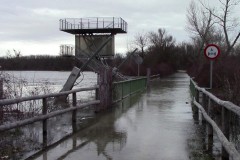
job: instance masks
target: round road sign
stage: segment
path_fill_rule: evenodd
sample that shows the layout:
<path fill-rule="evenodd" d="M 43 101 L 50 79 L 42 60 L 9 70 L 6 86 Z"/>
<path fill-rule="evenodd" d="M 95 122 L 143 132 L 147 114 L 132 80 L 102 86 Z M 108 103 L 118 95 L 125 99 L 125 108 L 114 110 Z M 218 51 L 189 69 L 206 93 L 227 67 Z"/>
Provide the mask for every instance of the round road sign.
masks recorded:
<path fill-rule="evenodd" d="M 213 60 L 217 58 L 220 54 L 220 50 L 218 46 L 214 44 L 210 44 L 206 46 L 204 50 L 204 53 L 207 58 L 211 60 Z"/>

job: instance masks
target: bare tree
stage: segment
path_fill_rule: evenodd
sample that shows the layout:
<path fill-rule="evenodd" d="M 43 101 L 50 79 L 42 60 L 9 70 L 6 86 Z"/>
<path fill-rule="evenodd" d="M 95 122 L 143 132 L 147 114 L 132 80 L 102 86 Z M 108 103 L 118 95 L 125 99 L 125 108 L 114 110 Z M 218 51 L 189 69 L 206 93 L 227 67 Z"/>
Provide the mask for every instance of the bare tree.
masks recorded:
<path fill-rule="evenodd" d="M 148 46 L 149 42 L 148 37 L 146 33 L 137 33 L 134 38 L 136 38 L 134 40 L 134 44 L 141 49 L 141 54 L 143 55 L 141 55 L 143 58 L 144 54 L 144 49 Z"/>
<path fill-rule="evenodd" d="M 202 5 L 207 11 L 212 13 L 212 16 L 217 20 L 215 20 L 217 24 L 219 24 L 223 31 L 225 42 L 226 43 L 225 45 L 226 47 L 225 52 L 228 56 L 231 53 L 238 40 L 240 36 L 240 32 L 238 28 L 238 30 L 236 30 L 239 25 L 239 22 L 237 18 L 235 17 L 234 16 L 234 8 L 239 5 L 240 1 L 238 0 L 218 0 L 220 7 L 218 8 L 215 7 L 215 8 L 208 6 L 203 1 L 199 0 Z M 237 31 L 237 35 L 236 33 Z"/>
<path fill-rule="evenodd" d="M 212 34 L 214 30 L 214 23 L 212 15 L 212 11 L 210 10 L 206 12 L 202 8 L 198 7 L 196 3 L 193 1 L 192 0 L 187 11 L 187 20 L 188 24 L 186 29 L 195 35 L 192 38 L 199 47 L 199 51 L 197 52 L 201 52 L 205 44 L 210 43 L 213 36 Z"/>
<path fill-rule="evenodd" d="M 13 49 L 15 55 L 18 59 L 21 55 L 21 52 L 14 49 Z"/>
<path fill-rule="evenodd" d="M 150 32 L 149 35 L 149 40 L 152 45 L 156 47 L 164 47 L 162 48 L 174 46 L 175 42 L 175 39 L 170 35 L 169 35 L 165 29 L 160 28 L 157 33 L 155 32 Z"/>

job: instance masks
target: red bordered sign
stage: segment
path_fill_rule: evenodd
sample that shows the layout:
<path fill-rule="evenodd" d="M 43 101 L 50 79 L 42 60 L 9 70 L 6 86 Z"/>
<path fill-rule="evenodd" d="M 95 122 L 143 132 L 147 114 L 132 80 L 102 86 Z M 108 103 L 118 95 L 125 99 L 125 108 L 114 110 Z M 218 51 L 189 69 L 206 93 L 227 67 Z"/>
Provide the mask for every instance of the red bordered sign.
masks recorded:
<path fill-rule="evenodd" d="M 204 54 L 206 57 L 207 58 L 211 60 L 215 60 L 220 54 L 220 49 L 217 45 L 213 44 L 210 44 L 206 46 L 204 50 Z"/>

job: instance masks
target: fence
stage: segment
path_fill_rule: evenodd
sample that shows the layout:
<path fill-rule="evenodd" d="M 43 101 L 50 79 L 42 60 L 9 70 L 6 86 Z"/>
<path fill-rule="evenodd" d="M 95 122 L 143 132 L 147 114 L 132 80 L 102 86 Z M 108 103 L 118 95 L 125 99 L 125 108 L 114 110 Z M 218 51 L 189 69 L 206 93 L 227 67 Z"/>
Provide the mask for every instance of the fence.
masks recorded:
<path fill-rule="evenodd" d="M 120 101 L 125 98 L 129 96 L 145 89 L 146 89 L 147 83 L 147 77 L 143 77 L 145 78 L 140 78 L 128 80 L 124 81 L 116 82 L 113 83 L 113 101 L 114 103 Z"/>
<path fill-rule="evenodd" d="M 229 141 L 230 133 L 230 114 L 233 113 L 237 115 L 238 116 L 240 116 L 240 107 L 228 101 L 224 101 L 218 98 L 211 93 L 207 91 L 203 88 L 200 88 L 191 78 L 190 83 L 190 89 L 192 94 L 193 102 L 194 106 L 198 107 L 194 109 L 196 114 L 198 115 L 200 110 L 203 117 L 203 122 L 208 122 L 207 130 L 208 140 L 208 146 L 212 146 L 213 140 L 213 132 L 214 130 L 216 134 L 222 145 L 222 159 L 228 159 L 230 158 L 234 160 L 240 160 L 240 155 L 236 149 L 234 144 L 233 143 Z M 213 106 L 217 108 L 221 107 L 221 126 L 219 127 L 215 121 L 213 119 L 215 110 L 214 112 Z"/>
<path fill-rule="evenodd" d="M 47 146 L 47 119 L 69 112 L 72 112 L 72 123 L 76 123 L 76 110 L 92 105 L 96 105 L 100 103 L 100 101 L 98 100 L 90 101 L 92 102 L 83 103 L 77 106 L 77 98 L 76 93 L 84 91 L 89 91 L 98 89 L 98 86 L 94 87 L 88 88 L 82 88 L 64 92 L 50 94 L 34 96 L 30 97 L 26 97 L 15 99 L 10 99 L 0 100 L 0 107 L 7 105 L 17 104 L 22 102 L 34 100 L 42 100 L 42 114 L 34 117 L 18 121 L 16 121 L 12 123 L 5 123 L 7 124 L 0 125 L 0 132 L 5 131 L 23 126 L 34 123 L 35 122 L 42 121 L 42 127 L 43 147 Z M 48 107 L 47 103 L 47 99 L 51 97 L 56 97 L 67 96 L 72 93 L 72 107 L 65 109 L 59 110 L 49 113 L 47 111 Z"/>

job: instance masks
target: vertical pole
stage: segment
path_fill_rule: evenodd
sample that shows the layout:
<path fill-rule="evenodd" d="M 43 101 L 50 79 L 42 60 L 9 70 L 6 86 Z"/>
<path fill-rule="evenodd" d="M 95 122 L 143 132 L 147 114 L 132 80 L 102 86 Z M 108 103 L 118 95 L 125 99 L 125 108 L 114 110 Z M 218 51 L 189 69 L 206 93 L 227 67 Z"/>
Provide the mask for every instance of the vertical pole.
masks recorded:
<path fill-rule="evenodd" d="M 98 87 L 95 91 L 95 100 L 99 100 L 99 89 Z"/>
<path fill-rule="evenodd" d="M 99 92 L 102 94 L 99 94 L 100 102 L 100 104 L 97 110 L 97 112 L 101 110 L 102 110 L 106 109 L 110 107 L 112 103 L 112 69 L 107 69 L 103 67 L 102 66 L 99 70 Z"/>
<path fill-rule="evenodd" d="M 207 105 L 206 100 L 207 102 L 207 97 L 203 92 L 202 95 L 202 105 L 205 111 L 206 111 L 207 106 L 205 105 Z M 201 117 L 203 117 L 202 121 L 203 119 L 202 123 L 203 121 L 203 124 L 206 124 L 206 122 L 203 116 Z"/>
<path fill-rule="evenodd" d="M 229 127 L 230 124 L 229 119 L 230 118 L 229 115 L 229 111 L 224 107 L 222 107 L 221 118 L 222 127 L 222 131 L 226 138 L 229 140 L 229 134 L 230 136 L 229 132 L 230 128 Z M 222 148 L 222 160 L 228 160 L 229 158 L 229 156 L 227 152 L 224 148 L 223 146 Z"/>
<path fill-rule="evenodd" d="M 98 17 L 97 19 L 97 29 L 98 27 Z"/>
<path fill-rule="evenodd" d="M 74 25 L 73 23 L 74 26 L 74 30 L 75 28 L 75 18 L 74 21 Z"/>
<path fill-rule="evenodd" d="M 124 83 L 121 83 L 122 91 L 120 92 L 122 92 L 121 96 L 122 98 L 120 99 L 123 99 L 124 95 Z"/>
<path fill-rule="evenodd" d="M 89 22 L 89 18 L 88 20 L 88 28 L 89 30 L 90 23 Z"/>
<path fill-rule="evenodd" d="M 72 105 L 75 106 L 76 106 L 77 100 L 76 96 L 76 92 L 74 93 L 72 93 Z"/>
<path fill-rule="evenodd" d="M 113 29 L 114 27 L 114 16 L 113 18 Z"/>
<path fill-rule="evenodd" d="M 104 27 L 104 17 L 103 19 L 103 29 Z"/>
<path fill-rule="evenodd" d="M 120 24 L 122 30 L 122 18 L 120 18 Z"/>
<path fill-rule="evenodd" d="M 81 19 L 81 30 L 83 26 L 82 19 L 81 17 Z"/>
<path fill-rule="evenodd" d="M 213 77 L 212 78 L 213 74 L 213 61 L 211 59 L 210 64 L 210 89 L 212 89 L 212 85 Z"/>
<path fill-rule="evenodd" d="M 43 139 L 43 147 L 47 147 L 47 119 L 43 120 L 42 125 L 42 127 L 43 131 L 42 129 Z M 42 100 L 43 107 L 42 110 L 42 114 L 45 115 L 47 114 L 47 107 L 48 109 L 47 104 L 47 100 L 48 99 L 44 98 Z"/>
<path fill-rule="evenodd" d="M 77 128 L 76 130 L 76 124 L 77 110 L 73 110 L 72 113 L 72 128 L 73 132 L 76 132 Z M 72 94 L 72 103 L 73 107 L 76 107 L 77 102 L 76 93 L 76 92 Z"/>
<path fill-rule="evenodd" d="M 140 65 L 138 63 L 138 78 L 140 75 Z"/>
<path fill-rule="evenodd" d="M 149 68 L 147 68 L 147 88 L 149 88 L 150 83 L 151 69 Z"/>
<path fill-rule="evenodd" d="M 199 114 L 198 110 L 199 110 L 197 106 L 193 105 L 192 104 L 192 109 L 194 121 L 199 122 Z M 199 103 L 199 92 L 194 86 L 193 90 L 194 88 L 195 95 L 193 97 L 196 102 Z"/>
<path fill-rule="evenodd" d="M 207 128 L 208 142 L 208 150 L 211 151 L 212 151 L 213 143 L 213 130 L 212 126 L 208 123 Z M 207 109 L 209 117 L 212 119 L 213 118 L 212 103 L 211 99 L 209 97 L 208 102 L 208 111 Z"/>
<path fill-rule="evenodd" d="M 67 29 L 67 23 L 65 18 L 65 28 L 63 29 Z"/>
<path fill-rule="evenodd" d="M 195 120 L 199 120 L 199 111 L 198 106 L 197 108 L 194 104 L 194 113 L 197 119 Z M 195 88 L 195 94 L 196 92 L 195 98 L 196 102 L 200 103 L 199 102 L 199 96 L 200 92 Z"/>

